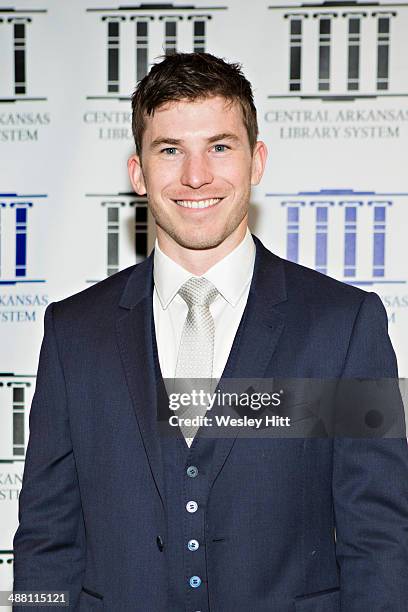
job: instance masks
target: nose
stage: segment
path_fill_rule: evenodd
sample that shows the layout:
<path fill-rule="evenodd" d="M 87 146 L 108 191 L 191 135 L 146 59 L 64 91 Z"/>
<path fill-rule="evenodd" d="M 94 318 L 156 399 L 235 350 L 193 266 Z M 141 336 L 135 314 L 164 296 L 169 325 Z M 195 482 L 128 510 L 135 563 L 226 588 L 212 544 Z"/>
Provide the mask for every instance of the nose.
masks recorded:
<path fill-rule="evenodd" d="M 198 154 L 196 155 L 191 155 L 187 156 L 184 162 L 182 171 L 181 182 L 183 185 L 188 186 L 194 189 L 198 189 L 207 184 L 211 184 L 214 178 L 207 159 L 202 155 Z"/>

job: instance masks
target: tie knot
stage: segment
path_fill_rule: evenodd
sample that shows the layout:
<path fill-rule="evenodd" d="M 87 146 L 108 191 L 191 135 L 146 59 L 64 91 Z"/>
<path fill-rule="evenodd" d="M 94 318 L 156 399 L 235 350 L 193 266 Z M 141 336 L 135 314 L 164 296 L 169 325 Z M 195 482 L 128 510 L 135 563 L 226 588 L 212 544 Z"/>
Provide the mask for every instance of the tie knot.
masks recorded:
<path fill-rule="evenodd" d="M 203 277 L 192 277 L 183 284 L 178 293 L 186 303 L 189 308 L 193 306 L 203 306 L 207 307 L 214 301 L 218 294 L 218 291 L 212 283 Z"/>

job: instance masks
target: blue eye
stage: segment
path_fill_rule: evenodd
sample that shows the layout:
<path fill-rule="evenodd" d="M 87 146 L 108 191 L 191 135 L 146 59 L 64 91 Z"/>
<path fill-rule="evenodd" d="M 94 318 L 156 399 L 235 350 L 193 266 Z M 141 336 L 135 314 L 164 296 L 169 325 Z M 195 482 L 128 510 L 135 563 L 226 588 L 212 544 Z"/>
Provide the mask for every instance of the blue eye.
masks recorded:
<path fill-rule="evenodd" d="M 214 145 L 215 152 L 225 152 L 225 151 L 228 147 L 226 145 L 222 144 L 218 144 Z"/>
<path fill-rule="evenodd" d="M 175 154 L 177 150 L 175 147 L 169 147 L 162 149 L 162 153 L 163 152 L 167 155 L 171 156 L 175 155 Z"/>

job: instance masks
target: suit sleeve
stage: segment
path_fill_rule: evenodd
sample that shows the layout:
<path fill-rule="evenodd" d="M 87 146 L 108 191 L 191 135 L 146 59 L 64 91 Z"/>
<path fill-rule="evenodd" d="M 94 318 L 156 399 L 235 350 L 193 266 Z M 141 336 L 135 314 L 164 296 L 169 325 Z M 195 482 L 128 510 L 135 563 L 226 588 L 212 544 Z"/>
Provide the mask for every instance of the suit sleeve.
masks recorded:
<path fill-rule="evenodd" d="M 336 552 L 340 576 L 341 612 L 402 612 L 408 610 L 408 448 L 406 439 L 400 433 L 399 437 L 379 438 L 335 438 L 333 461 L 333 492 L 336 532 Z M 395 355 L 387 331 L 387 315 L 377 294 L 371 293 L 363 300 L 354 325 L 343 373 L 343 378 L 394 378 L 397 385 L 397 367 Z M 404 422 L 402 402 L 400 419 Z"/>
<path fill-rule="evenodd" d="M 14 590 L 45 591 L 69 591 L 70 601 L 70 610 L 76 610 L 85 566 L 85 546 L 84 527 L 78 480 L 70 434 L 70 428 L 67 409 L 67 398 L 63 371 L 58 351 L 53 319 L 53 303 L 45 311 L 44 336 L 40 353 L 36 387 L 29 418 L 30 432 L 19 504 L 19 526 L 14 537 Z M 12 609 L 20 611 L 26 608 L 16 606 Z M 43 606 L 34 609 L 49 610 Z"/>

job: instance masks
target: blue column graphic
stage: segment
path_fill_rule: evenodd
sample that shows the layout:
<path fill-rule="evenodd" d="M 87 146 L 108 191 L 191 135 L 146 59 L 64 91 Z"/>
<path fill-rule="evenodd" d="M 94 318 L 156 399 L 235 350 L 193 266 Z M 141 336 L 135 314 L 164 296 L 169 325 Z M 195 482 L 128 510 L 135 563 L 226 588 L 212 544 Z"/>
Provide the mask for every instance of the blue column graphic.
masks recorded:
<path fill-rule="evenodd" d="M 299 256 L 299 206 L 289 206 L 287 210 L 287 254 L 286 252 L 287 259 L 294 262 L 298 262 Z"/>
<path fill-rule="evenodd" d="M 27 208 L 16 208 L 16 250 L 15 271 L 16 277 L 26 276 L 27 270 Z"/>
<path fill-rule="evenodd" d="M 374 207 L 374 221 L 373 244 L 373 277 L 384 277 L 385 271 L 385 242 L 386 220 L 386 207 L 384 205 Z"/>
<path fill-rule="evenodd" d="M 357 228 L 357 208 L 349 206 L 345 208 L 344 243 L 344 277 L 356 277 L 356 250 Z"/>
<path fill-rule="evenodd" d="M 316 224 L 315 247 L 315 269 L 323 274 L 327 274 L 327 247 L 328 225 L 328 208 L 325 206 L 316 206 Z"/>

